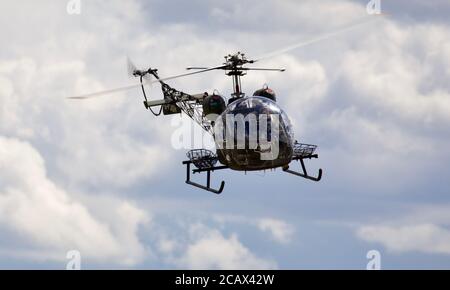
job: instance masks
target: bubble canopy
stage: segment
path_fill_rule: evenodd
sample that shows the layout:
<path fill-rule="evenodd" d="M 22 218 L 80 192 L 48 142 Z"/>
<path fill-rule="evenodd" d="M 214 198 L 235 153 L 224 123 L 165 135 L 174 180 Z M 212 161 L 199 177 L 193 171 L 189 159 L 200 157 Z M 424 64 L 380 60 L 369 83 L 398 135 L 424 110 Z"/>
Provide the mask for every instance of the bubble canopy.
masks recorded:
<path fill-rule="evenodd" d="M 238 170 L 241 168 L 246 168 L 246 170 L 258 170 L 287 165 L 291 160 L 294 137 L 291 123 L 286 113 L 273 101 L 265 97 L 259 96 L 250 97 L 239 99 L 229 105 L 219 118 L 223 126 L 221 135 L 216 137 L 216 142 L 218 149 L 219 160 L 223 163 L 229 164 L 231 168 Z M 270 151 L 274 152 L 273 158 L 263 158 L 262 153 L 267 146 L 262 140 L 270 142 Z M 239 134 L 237 129 L 240 125 L 245 130 L 245 134 Z M 234 143 L 230 145 L 229 133 L 233 133 Z M 257 122 L 256 126 L 251 129 L 251 117 Z M 267 126 L 260 122 L 267 119 Z M 232 117 L 233 123 L 229 125 L 230 117 Z M 243 147 L 237 144 L 246 144 Z M 244 118 L 237 118 L 240 116 Z"/>
<path fill-rule="evenodd" d="M 240 110 L 250 109 L 259 111 L 264 112 L 262 111 L 267 111 L 275 113 L 279 113 L 283 112 L 282 110 L 276 103 L 269 99 L 265 97 L 259 96 L 254 96 L 250 97 L 244 98 L 237 100 L 228 106 L 227 111 L 231 111 Z"/>
<path fill-rule="evenodd" d="M 225 122 L 225 118 L 227 114 L 238 115 L 236 114 L 241 114 L 245 116 L 249 114 L 254 114 L 257 116 L 264 114 L 270 116 L 277 115 L 279 119 L 280 123 L 288 136 L 293 140 L 294 139 L 294 135 L 291 122 L 287 114 L 279 107 L 277 103 L 265 97 L 259 96 L 252 96 L 254 97 L 249 97 L 238 100 L 229 105 L 222 115 L 222 118 Z"/>

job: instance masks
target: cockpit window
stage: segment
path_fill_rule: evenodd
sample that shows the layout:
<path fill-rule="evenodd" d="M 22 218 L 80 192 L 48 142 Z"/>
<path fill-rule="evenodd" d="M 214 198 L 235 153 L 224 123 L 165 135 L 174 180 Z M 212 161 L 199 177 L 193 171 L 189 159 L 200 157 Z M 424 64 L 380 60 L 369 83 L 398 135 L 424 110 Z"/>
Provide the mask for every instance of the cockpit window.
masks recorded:
<path fill-rule="evenodd" d="M 251 109 L 257 109 L 257 114 L 258 112 L 262 113 L 266 112 L 279 113 L 282 111 L 277 104 L 269 99 L 264 97 L 255 96 L 253 97 L 248 97 L 241 100 L 236 101 L 230 105 L 227 109 L 228 113 L 230 113 L 230 111 L 240 110 Z"/>
<path fill-rule="evenodd" d="M 265 97 L 254 96 L 241 99 L 234 102 L 223 112 L 222 116 L 225 118 L 226 114 L 232 114 L 234 115 L 241 114 L 245 116 L 251 113 L 258 115 L 265 114 L 269 116 L 275 114 L 279 115 L 279 117 L 281 128 L 284 128 L 286 134 L 294 141 L 294 136 L 292 128 L 292 125 L 288 116 L 275 102 Z"/>

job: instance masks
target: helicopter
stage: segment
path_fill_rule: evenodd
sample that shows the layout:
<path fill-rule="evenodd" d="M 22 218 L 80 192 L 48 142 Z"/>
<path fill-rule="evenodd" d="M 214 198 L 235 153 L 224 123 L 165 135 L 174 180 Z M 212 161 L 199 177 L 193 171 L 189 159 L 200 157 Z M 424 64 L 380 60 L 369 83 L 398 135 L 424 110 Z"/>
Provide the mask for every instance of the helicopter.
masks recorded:
<path fill-rule="evenodd" d="M 225 60 L 221 65 L 210 67 L 187 67 L 190 72 L 160 79 L 158 69 L 152 68 L 140 71 L 128 60 L 128 70 L 130 75 L 140 79 L 139 84 L 77 97 L 70 97 L 70 99 L 85 99 L 97 96 L 140 87 L 144 98 L 143 104 L 154 116 L 179 114 L 184 113 L 214 138 L 216 152 L 204 148 L 189 150 L 186 155 L 187 159 L 181 163 L 186 166 L 186 184 L 217 194 L 221 194 L 226 186 L 222 180 L 218 188 L 212 188 L 211 183 L 211 172 L 228 169 L 240 172 L 273 170 L 279 168 L 285 172 L 311 181 L 318 182 L 322 179 L 323 170 L 319 169 L 317 175 L 309 175 L 304 160 L 319 158 L 316 152 L 318 146 L 299 142 L 294 138 L 293 129 L 289 117 L 277 102 L 277 97 L 274 91 L 266 85 L 249 96 L 243 92 L 241 78 L 251 71 L 261 71 L 284 72 L 284 68 L 256 68 L 247 66 L 263 59 L 275 56 L 297 48 L 311 44 L 349 30 L 367 22 L 356 24 L 311 40 L 298 43 L 255 59 L 248 59 L 244 53 L 240 52 L 226 55 Z M 217 70 L 221 70 L 232 79 L 233 92 L 228 100 L 223 96 L 217 93 L 189 94 L 176 89 L 169 85 L 167 81 L 192 75 L 204 73 Z M 154 83 L 160 83 L 163 96 L 161 100 L 149 100 L 145 86 Z M 206 184 L 201 184 L 192 180 L 192 175 L 206 173 Z M 291 169 L 294 162 L 299 162 L 301 170 L 297 171 Z M 149 81 L 149 77 L 156 79 Z"/>
<path fill-rule="evenodd" d="M 144 98 L 143 104 L 154 116 L 179 114 L 184 113 L 214 137 L 217 152 L 201 148 L 191 150 L 186 154 L 188 159 L 181 163 L 186 166 L 186 183 L 213 193 L 222 194 L 226 182 L 221 182 L 219 188 L 215 189 L 211 187 L 211 172 L 227 169 L 239 171 L 259 171 L 281 168 L 286 172 L 314 181 L 321 181 L 323 169 L 319 169 L 318 176 L 310 176 L 307 171 L 304 160 L 319 157 L 315 152 L 317 145 L 299 143 L 295 140 L 291 123 L 288 116 L 277 103 L 275 92 L 267 86 L 258 90 L 251 96 L 247 96 L 242 90 L 241 78 L 249 71 L 271 71 L 284 72 L 286 69 L 260 68 L 252 68 L 245 65 L 256 62 L 246 58 L 244 53 L 239 52 L 225 56 L 225 61 L 222 65 L 210 68 L 194 67 L 186 68 L 195 72 L 162 79 L 159 75 L 157 69 L 138 70 L 130 61 L 128 67 L 131 75 L 140 79 L 140 85 Z M 172 87 L 166 83 L 167 80 L 206 72 L 213 70 L 222 70 L 232 78 L 233 92 L 227 102 L 224 97 L 215 92 L 211 94 L 206 93 L 194 95 L 187 94 Z M 154 77 L 160 84 L 164 98 L 159 100 L 149 100 L 145 87 L 148 76 Z M 191 174 L 206 173 L 206 186 L 192 181 Z M 303 171 L 299 172 L 290 169 L 291 163 L 298 160 Z M 90 97 L 89 95 L 82 97 L 71 97 L 80 99 Z"/>

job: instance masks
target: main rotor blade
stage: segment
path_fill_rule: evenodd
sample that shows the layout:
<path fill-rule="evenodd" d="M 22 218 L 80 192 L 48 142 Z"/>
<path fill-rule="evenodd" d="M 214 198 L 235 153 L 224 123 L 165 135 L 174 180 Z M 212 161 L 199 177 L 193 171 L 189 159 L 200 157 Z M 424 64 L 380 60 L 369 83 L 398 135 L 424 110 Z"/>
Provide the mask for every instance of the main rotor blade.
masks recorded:
<path fill-rule="evenodd" d="M 208 69 L 208 67 L 190 67 L 186 68 L 186 70 L 201 70 Z"/>
<path fill-rule="evenodd" d="M 304 41 L 298 42 L 284 48 L 279 49 L 265 54 L 259 57 L 254 60 L 255 62 L 274 57 L 296 49 L 310 45 L 343 33 L 357 28 L 358 27 L 375 21 L 380 18 L 374 18 L 369 20 L 355 23 L 337 30 L 329 33 L 324 34 L 314 38 Z"/>
<path fill-rule="evenodd" d="M 240 69 L 244 70 L 248 70 L 263 71 L 271 71 L 280 72 L 284 72 L 287 70 L 283 68 L 244 68 L 246 67 Z"/>
<path fill-rule="evenodd" d="M 72 97 L 68 97 L 67 99 L 80 100 L 88 99 L 105 95 L 121 92 L 130 90 L 134 88 L 137 88 L 141 86 L 141 84 L 133 84 L 135 85 L 131 85 L 113 89 L 101 91 L 93 93 L 77 96 Z M 150 84 L 148 83 L 143 83 L 146 84 Z M 155 82 L 157 81 L 152 81 Z"/>
<path fill-rule="evenodd" d="M 97 97 L 114 93 L 121 92 L 133 89 L 133 88 L 137 88 L 141 86 L 140 82 L 139 84 L 136 84 L 122 87 L 103 91 L 88 94 L 79 96 L 72 97 L 68 97 L 68 99 L 81 100 Z M 223 65 L 199 71 L 177 75 L 156 80 L 144 82 L 144 85 L 149 85 L 163 81 L 171 80 L 179 78 L 188 76 L 202 73 L 214 70 L 227 68 L 225 67 L 227 66 Z"/>
<path fill-rule="evenodd" d="M 178 75 L 170 77 L 167 77 L 165 78 L 159 80 L 162 81 L 170 80 L 187 76 L 198 74 L 214 70 L 224 69 L 228 66 L 224 65 L 219 66 L 213 67 L 211 68 L 203 69 L 199 71 L 188 73 Z"/>

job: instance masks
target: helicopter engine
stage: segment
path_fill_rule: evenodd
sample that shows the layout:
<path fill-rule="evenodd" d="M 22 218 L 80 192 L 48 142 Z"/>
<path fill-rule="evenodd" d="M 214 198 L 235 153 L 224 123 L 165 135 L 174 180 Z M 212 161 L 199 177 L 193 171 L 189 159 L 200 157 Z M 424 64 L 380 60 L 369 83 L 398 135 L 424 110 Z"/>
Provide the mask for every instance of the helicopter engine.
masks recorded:
<path fill-rule="evenodd" d="M 265 84 L 263 88 L 256 91 L 255 92 L 253 95 L 254 96 L 258 96 L 265 97 L 275 102 L 276 102 L 276 96 L 275 92 L 266 85 Z"/>

